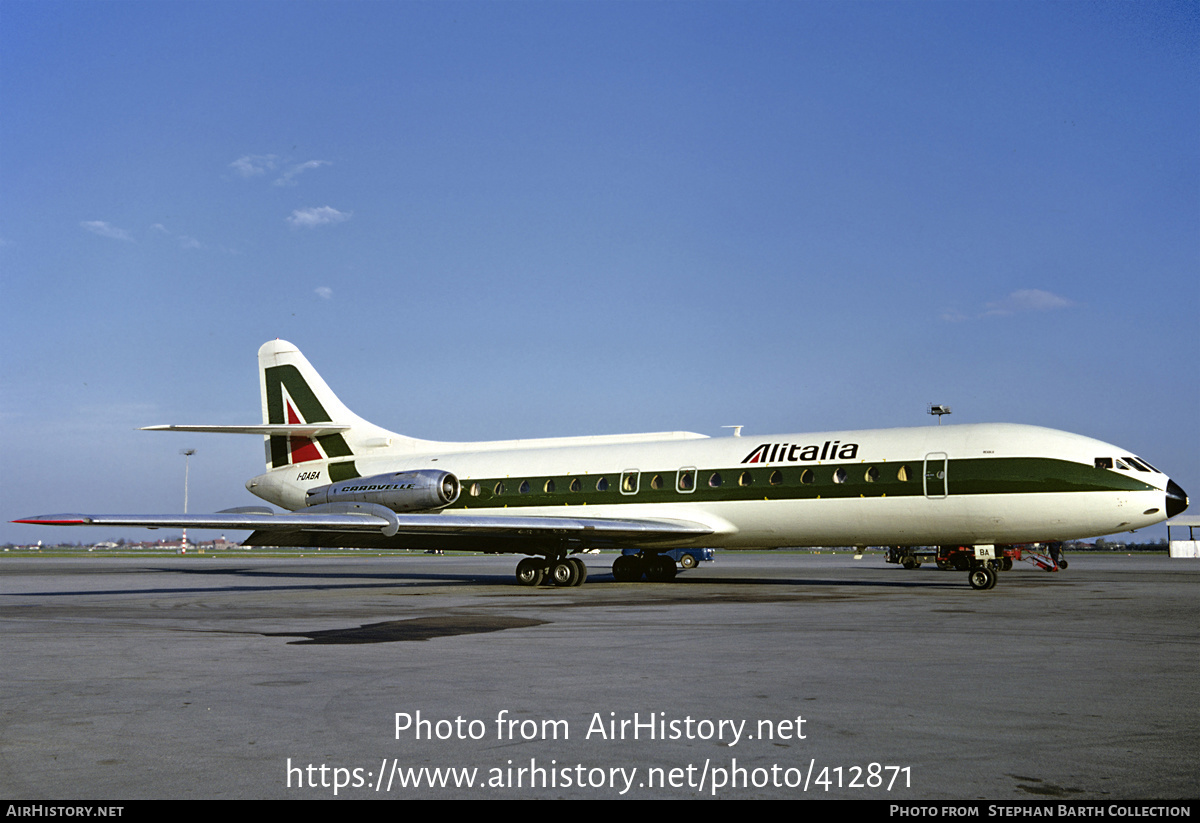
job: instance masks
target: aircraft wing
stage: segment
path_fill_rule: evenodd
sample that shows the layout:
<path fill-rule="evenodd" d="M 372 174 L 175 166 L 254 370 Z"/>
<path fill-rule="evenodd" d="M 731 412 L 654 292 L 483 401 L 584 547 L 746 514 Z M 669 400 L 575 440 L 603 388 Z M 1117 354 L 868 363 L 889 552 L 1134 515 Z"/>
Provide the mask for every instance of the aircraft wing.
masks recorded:
<path fill-rule="evenodd" d="M 649 545 L 701 537 L 714 532 L 704 524 L 681 520 L 546 516 L 490 516 L 454 513 L 399 514 L 379 504 L 336 503 L 311 507 L 299 512 L 273 512 L 269 509 L 250 507 L 203 515 L 105 515 L 65 514 L 45 515 L 13 521 L 26 524 L 246 530 L 254 530 L 242 545 L 312 547 L 454 549 L 494 552 L 534 553 L 551 546 L 578 548 Z"/>

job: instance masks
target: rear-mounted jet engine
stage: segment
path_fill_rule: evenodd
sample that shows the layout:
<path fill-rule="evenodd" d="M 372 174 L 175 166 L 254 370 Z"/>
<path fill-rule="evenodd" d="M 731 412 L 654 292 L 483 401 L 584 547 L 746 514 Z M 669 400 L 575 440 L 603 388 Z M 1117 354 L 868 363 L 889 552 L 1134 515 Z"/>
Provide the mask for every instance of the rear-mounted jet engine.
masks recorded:
<path fill-rule="evenodd" d="M 454 503 L 459 496 L 460 485 L 456 475 L 433 469 L 382 474 L 342 481 L 309 490 L 306 495 L 306 507 L 332 503 L 373 503 L 382 505 L 398 513 L 439 509 Z"/>

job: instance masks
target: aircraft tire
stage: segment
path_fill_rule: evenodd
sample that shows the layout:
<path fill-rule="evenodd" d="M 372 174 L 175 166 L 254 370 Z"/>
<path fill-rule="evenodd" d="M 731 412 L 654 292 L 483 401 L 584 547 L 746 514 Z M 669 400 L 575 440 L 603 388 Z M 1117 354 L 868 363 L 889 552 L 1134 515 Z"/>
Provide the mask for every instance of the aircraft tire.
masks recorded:
<path fill-rule="evenodd" d="M 1058 563 L 1059 569 L 1065 570 L 1068 566 L 1068 562 L 1064 559 L 1060 559 Z"/>
<path fill-rule="evenodd" d="M 546 574 L 545 562 L 536 558 L 528 557 L 521 560 L 516 567 L 516 579 L 518 584 L 524 586 L 536 586 L 542 583 Z"/>
<path fill-rule="evenodd" d="M 676 577 L 676 570 L 674 561 L 668 556 L 664 555 L 657 555 L 648 559 L 648 567 L 646 573 L 647 579 L 653 582 L 670 582 Z"/>
<path fill-rule="evenodd" d="M 1006 557 L 1001 560 L 1001 571 L 1007 571 L 1011 570 L 1013 566 L 1013 562 L 1011 558 Z"/>
<path fill-rule="evenodd" d="M 968 580 L 971 587 L 976 590 L 987 590 L 995 587 L 997 575 L 995 571 L 985 566 L 981 566 L 970 571 L 968 575 Z"/>
<path fill-rule="evenodd" d="M 698 565 L 696 559 L 693 555 L 684 553 L 680 556 L 679 565 L 684 569 L 690 569 L 694 568 Z"/>
<path fill-rule="evenodd" d="M 579 573 L 575 566 L 569 560 L 563 559 L 554 562 L 549 571 L 549 582 L 556 587 L 570 587 L 578 584 Z"/>
<path fill-rule="evenodd" d="M 578 586 L 583 584 L 586 580 L 588 576 L 588 570 L 586 564 L 579 558 L 572 557 L 567 560 L 576 570 L 576 581 L 570 585 Z"/>
<path fill-rule="evenodd" d="M 643 573 L 643 569 L 640 560 L 636 556 L 630 555 L 620 555 L 615 560 L 613 564 L 612 571 L 614 579 L 618 582 L 635 582 L 641 578 Z"/>

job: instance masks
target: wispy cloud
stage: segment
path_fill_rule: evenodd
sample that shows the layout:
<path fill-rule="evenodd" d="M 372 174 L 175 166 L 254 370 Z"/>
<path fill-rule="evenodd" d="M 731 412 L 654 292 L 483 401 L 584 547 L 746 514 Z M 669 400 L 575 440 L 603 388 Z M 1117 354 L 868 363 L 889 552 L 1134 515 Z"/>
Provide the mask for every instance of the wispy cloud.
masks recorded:
<path fill-rule="evenodd" d="M 169 230 L 161 223 L 155 223 L 150 228 L 154 231 L 178 241 L 182 249 L 202 249 L 206 247 L 197 239 L 188 235 L 179 234 L 175 234 Z"/>
<path fill-rule="evenodd" d="M 314 290 L 317 295 L 323 299 L 328 300 L 332 298 L 333 289 L 324 285 Z"/>
<path fill-rule="evenodd" d="M 129 242 L 133 242 L 133 238 L 128 232 L 113 225 L 105 221 L 82 221 L 80 224 L 84 229 L 100 236 Z"/>
<path fill-rule="evenodd" d="M 328 206 L 323 207 L 294 210 L 287 220 L 294 228 L 311 228 L 322 225 L 344 222 L 352 216 L 352 212 L 343 212 Z"/>
<path fill-rule="evenodd" d="M 276 186 L 292 186 L 296 185 L 296 177 L 306 171 L 327 165 L 331 165 L 331 161 L 317 160 L 312 160 L 291 167 L 272 183 Z"/>
<path fill-rule="evenodd" d="M 246 155 L 232 162 L 229 167 L 233 169 L 240 175 L 246 178 L 258 176 L 275 169 L 281 160 L 277 155 Z"/>
<path fill-rule="evenodd" d="M 969 314 L 955 307 L 950 307 L 943 310 L 939 318 L 945 322 L 957 323 L 966 321 L 973 318 L 1009 316 L 1024 313 L 1052 311 L 1073 306 L 1075 302 L 1051 292 L 1039 289 L 1021 289 L 1012 292 L 1002 299 L 985 304 L 983 313 Z"/>
<path fill-rule="evenodd" d="M 1024 289 L 1012 292 L 1002 300 L 987 304 L 986 316 L 1001 316 L 1027 312 L 1042 312 L 1072 306 L 1074 302 L 1050 292 L 1038 289 Z"/>

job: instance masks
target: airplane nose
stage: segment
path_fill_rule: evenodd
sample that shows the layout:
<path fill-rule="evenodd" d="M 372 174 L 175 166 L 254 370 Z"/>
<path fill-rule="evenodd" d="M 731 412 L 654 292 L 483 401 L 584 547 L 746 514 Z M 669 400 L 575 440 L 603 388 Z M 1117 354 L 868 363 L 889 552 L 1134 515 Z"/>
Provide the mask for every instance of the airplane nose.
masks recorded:
<path fill-rule="evenodd" d="M 1166 490 L 1166 507 L 1168 518 L 1172 517 L 1184 511 L 1189 506 L 1189 500 L 1185 491 L 1177 484 L 1173 481 L 1169 479 Z"/>

